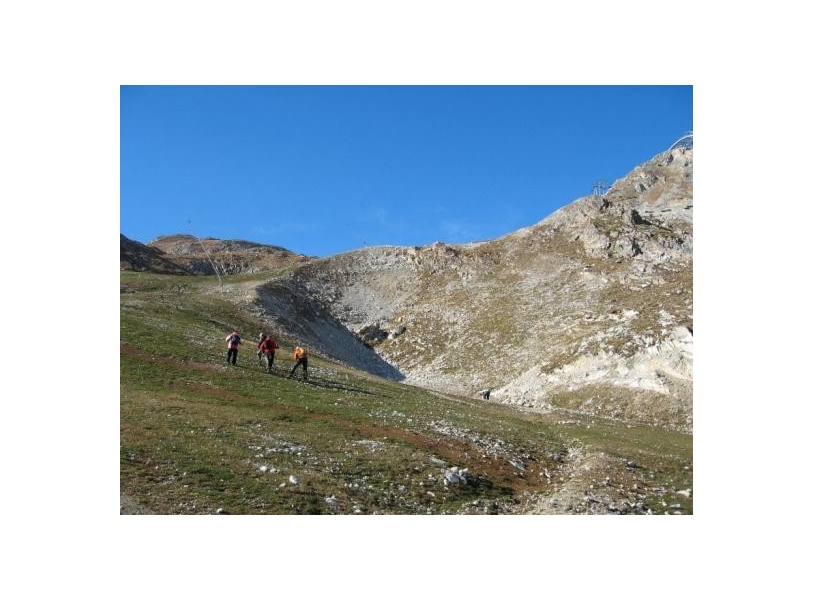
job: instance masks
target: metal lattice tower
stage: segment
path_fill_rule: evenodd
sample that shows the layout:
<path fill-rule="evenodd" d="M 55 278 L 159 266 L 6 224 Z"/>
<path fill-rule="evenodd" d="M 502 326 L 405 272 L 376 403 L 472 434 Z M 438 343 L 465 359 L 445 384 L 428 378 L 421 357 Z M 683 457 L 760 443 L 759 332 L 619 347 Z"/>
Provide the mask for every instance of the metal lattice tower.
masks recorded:
<path fill-rule="evenodd" d="M 602 196 L 605 194 L 609 187 L 606 181 L 600 180 L 593 184 L 592 191 L 592 195 L 597 196 Z"/>

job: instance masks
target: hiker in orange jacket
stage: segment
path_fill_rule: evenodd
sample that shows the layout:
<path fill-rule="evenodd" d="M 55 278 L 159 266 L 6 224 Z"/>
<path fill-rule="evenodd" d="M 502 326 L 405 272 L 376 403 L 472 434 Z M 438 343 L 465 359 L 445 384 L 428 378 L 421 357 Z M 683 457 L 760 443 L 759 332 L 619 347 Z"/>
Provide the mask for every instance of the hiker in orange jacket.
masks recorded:
<path fill-rule="evenodd" d="M 308 365 L 308 355 L 306 350 L 301 346 L 296 347 L 293 355 L 295 363 L 288 376 L 290 379 L 298 367 L 302 364 L 303 370 L 303 376 L 304 380 L 308 379 L 307 367 Z"/>
<path fill-rule="evenodd" d="M 267 364 L 266 372 L 271 374 L 276 349 L 278 349 L 278 345 L 276 341 L 272 336 L 263 334 L 263 338 L 258 347 L 260 353 L 261 351 L 266 360 Z"/>

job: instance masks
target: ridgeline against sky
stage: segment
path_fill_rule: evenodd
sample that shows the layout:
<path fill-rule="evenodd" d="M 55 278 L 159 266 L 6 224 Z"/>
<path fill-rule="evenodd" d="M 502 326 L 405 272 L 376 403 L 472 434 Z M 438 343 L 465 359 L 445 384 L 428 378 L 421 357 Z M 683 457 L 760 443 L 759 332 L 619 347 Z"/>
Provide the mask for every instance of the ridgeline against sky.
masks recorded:
<path fill-rule="evenodd" d="M 610 185 L 636 165 L 665 150 L 693 127 L 693 86 L 121 86 L 121 234 L 145 243 L 159 236 L 180 233 L 223 239 L 246 239 L 320 257 L 373 245 L 421 246 L 438 241 L 457 243 L 492 239 L 537 222 L 564 205 L 590 194 L 599 181 Z"/>

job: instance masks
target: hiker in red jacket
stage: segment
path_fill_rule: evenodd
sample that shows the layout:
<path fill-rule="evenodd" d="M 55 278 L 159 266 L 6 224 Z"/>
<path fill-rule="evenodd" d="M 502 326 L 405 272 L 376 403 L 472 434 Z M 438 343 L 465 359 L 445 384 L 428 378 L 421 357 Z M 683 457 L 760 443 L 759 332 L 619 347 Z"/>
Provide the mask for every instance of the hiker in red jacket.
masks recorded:
<path fill-rule="evenodd" d="M 226 337 L 227 347 L 227 363 L 236 364 L 237 357 L 239 348 L 242 343 L 238 331 L 233 329 L 231 333 Z"/>
<path fill-rule="evenodd" d="M 259 351 L 263 354 L 267 362 L 266 373 L 271 373 L 276 349 L 278 349 L 278 345 L 272 336 L 263 334 L 262 340 L 258 346 Z"/>

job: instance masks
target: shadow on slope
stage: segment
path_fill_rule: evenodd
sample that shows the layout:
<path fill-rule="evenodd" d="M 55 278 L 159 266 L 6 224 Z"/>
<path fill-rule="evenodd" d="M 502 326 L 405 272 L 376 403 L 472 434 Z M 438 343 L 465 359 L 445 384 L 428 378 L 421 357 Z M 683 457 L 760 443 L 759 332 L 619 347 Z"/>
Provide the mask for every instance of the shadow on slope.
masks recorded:
<path fill-rule="evenodd" d="M 313 351 L 356 369 L 394 381 L 402 381 L 406 378 L 403 373 L 380 357 L 375 351 L 368 347 L 335 317 L 330 312 L 319 298 L 309 293 L 306 281 L 302 282 L 293 277 L 282 278 L 257 287 L 258 298 L 265 318 L 272 322 L 281 331 L 285 332 Z"/>
<path fill-rule="evenodd" d="M 339 390 L 357 394 L 381 397 L 389 397 L 379 392 L 374 393 L 370 390 L 333 379 L 325 376 L 321 369 L 313 367 L 309 369 L 309 374 L 306 380 L 303 375 L 301 370 L 292 375 L 289 368 L 282 368 L 274 366 L 271 373 L 266 374 L 271 375 L 285 379 L 290 379 L 297 382 L 321 388 Z"/>

